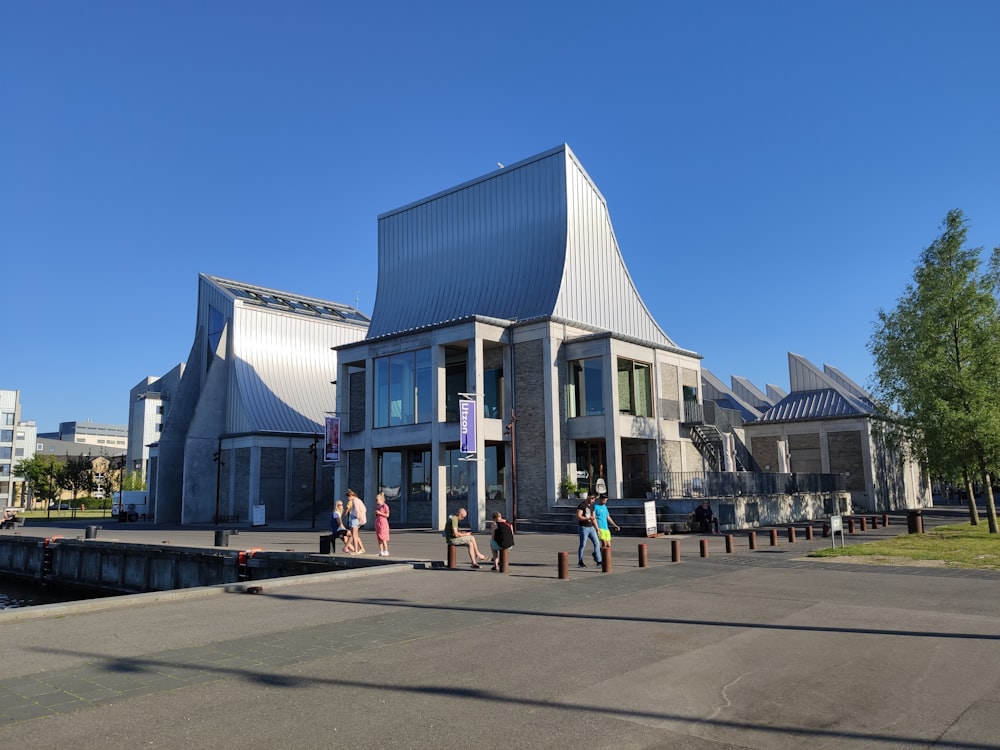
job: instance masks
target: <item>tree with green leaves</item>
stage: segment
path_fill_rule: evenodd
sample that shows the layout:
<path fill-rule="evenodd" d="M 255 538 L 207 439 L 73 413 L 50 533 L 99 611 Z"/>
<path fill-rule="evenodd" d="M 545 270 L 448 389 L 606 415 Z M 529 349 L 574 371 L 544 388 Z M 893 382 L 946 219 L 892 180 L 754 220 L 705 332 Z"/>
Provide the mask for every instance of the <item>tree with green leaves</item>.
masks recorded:
<path fill-rule="evenodd" d="M 60 486 L 72 493 L 73 507 L 77 506 L 78 495 L 83 492 L 88 494 L 93 491 L 95 483 L 93 473 L 92 459 L 88 456 L 71 456 L 67 455 L 65 460 L 61 477 Z"/>
<path fill-rule="evenodd" d="M 146 489 L 144 478 L 140 472 L 134 470 L 126 473 L 121 483 L 120 489 L 127 491 L 140 491 Z"/>
<path fill-rule="evenodd" d="M 34 498 L 43 502 L 47 505 L 57 499 L 61 493 L 61 480 L 63 469 L 63 463 L 53 455 L 41 454 L 19 462 L 15 467 L 14 472 L 16 476 L 23 477 L 28 485 Z"/>
<path fill-rule="evenodd" d="M 875 360 L 875 396 L 898 416 L 898 423 L 906 439 L 926 461 L 931 474 L 968 487 L 970 522 L 979 523 L 971 477 L 979 476 L 985 492 L 990 533 L 998 533 L 991 479 L 1000 461 L 1000 250 L 994 249 L 987 270 L 981 269 L 982 248 L 965 248 L 967 225 L 961 210 L 950 210 L 945 219 L 940 236 L 922 252 L 912 280 L 892 311 L 879 310 L 877 326 L 868 346 Z"/>

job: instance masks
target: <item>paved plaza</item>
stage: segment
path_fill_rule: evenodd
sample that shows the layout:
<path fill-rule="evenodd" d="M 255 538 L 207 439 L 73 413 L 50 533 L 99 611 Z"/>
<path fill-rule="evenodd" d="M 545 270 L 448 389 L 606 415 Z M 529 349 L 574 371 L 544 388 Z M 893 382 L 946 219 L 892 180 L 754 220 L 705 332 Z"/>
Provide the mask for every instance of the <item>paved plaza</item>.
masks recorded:
<path fill-rule="evenodd" d="M 784 529 L 773 547 L 766 530 L 758 532 L 758 550 L 750 551 L 745 533 L 736 535 L 733 553 L 726 553 L 725 536 L 616 537 L 612 572 L 576 567 L 575 535 L 519 533 L 508 576 L 471 568 L 460 553 L 457 571 L 432 565 L 446 556 L 442 537 L 427 529 L 393 531 L 391 564 L 368 570 L 259 582 L 261 593 L 248 595 L 237 585 L 0 612 L 0 746 L 14 748 L 518 748 L 1000 748 L 1000 572 L 953 570 L 935 566 L 887 566 L 806 559 L 808 550 L 831 543 L 821 537 L 789 543 Z M 213 529 L 159 529 L 105 522 L 99 538 L 182 546 L 213 546 Z M 230 539 L 230 547 L 317 551 L 319 531 L 301 527 L 246 529 Z M 891 526 L 847 536 L 848 544 L 905 532 L 905 520 L 895 516 Z M 81 525 L 18 532 L 83 536 Z M 961 512 L 930 511 L 925 524 L 962 519 Z M 557 557 L 569 551 L 569 580 L 558 580 Z M 649 566 L 639 568 L 639 544 L 645 544 Z M 676 540 L 681 562 L 671 562 Z"/>

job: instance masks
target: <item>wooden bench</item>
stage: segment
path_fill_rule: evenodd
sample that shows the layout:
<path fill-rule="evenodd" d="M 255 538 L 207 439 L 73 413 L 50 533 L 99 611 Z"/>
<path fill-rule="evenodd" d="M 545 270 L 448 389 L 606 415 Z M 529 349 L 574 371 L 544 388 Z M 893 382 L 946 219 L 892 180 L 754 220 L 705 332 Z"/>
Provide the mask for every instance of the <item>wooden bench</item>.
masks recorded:
<path fill-rule="evenodd" d="M 692 529 L 690 514 L 686 513 L 675 513 L 671 514 L 660 514 L 657 519 L 658 525 L 665 527 L 664 533 L 690 533 Z"/>

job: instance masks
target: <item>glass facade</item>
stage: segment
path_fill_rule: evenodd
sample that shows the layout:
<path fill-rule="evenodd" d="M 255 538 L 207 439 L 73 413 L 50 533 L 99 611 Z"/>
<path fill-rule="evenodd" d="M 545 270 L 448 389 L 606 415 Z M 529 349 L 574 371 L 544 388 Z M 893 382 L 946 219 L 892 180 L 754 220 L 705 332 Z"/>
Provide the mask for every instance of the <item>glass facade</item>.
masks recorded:
<path fill-rule="evenodd" d="M 591 416 L 604 414 L 602 371 L 602 358 L 589 358 L 569 362 L 569 395 L 568 412 L 570 417 Z"/>
<path fill-rule="evenodd" d="M 430 422 L 432 417 L 431 404 L 432 377 L 430 348 L 374 359 L 374 375 L 373 414 L 375 427 L 385 427 Z"/>
<path fill-rule="evenodd" d="M 488 369 L 484 371 L 483 417 L 498 419 L 503 418 L 503 371 L 499 369 Z"/>
<path fill-rule="evenodd" d="M 637 362 L 619 357 L 617 367 L 617 376 L 619 403 L 619 413 L 645 417 L 652 417 L 651 390 L 651 368 L 649 364 Z"/>

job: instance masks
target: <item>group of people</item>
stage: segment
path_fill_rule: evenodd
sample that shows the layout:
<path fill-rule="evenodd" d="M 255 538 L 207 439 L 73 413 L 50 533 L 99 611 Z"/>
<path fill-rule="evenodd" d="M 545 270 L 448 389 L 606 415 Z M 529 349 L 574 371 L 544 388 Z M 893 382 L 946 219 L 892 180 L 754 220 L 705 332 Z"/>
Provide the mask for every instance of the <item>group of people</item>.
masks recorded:
<path fill-rule="evenodd" d="M 458 525 L 468 516 L 465 508 L 459 508 L 454 515 L 449 516 L 445 529 L 444 534 L 448 544 L 454 546 L 463 546 L 467 548 L 472 567 L 477 569 L 481 567 L 480 562 L 485 560 L 486 556 L 479 551 L 478 544 L 472 532 L 461 530 Z M 500 571 L 500 555 L 502 550 L 509 550 L 515 545 L 513 526 L 503 516 L 501 512 L 493 512 L 492 517 L 491 552 L 492 571 Z"/>
<path fill-rule="evenodd" d="M 593 493 L 577 506 L 576 514 L 579 530 L 578 567 L 585 568 L 584 556 L 588 540 L 593 548 L 592 555 L 596 565 L 602 565 L 604 551 L 611 549 L 611 527 L 620 532 L 620 527 L 610 515 L 606 496 Z M 342 552 L 349 554 L 365 554 L 365 548 L 360 536 L 360 530 L 367 522 L 367 511 L 364 501 L 349 488 L 346 493 L 346 503 L 337 499 L 330 518 L 332 535 L 343 542 Z M 450 546 L 466 546 L 472 567 L 478 569 L 487 558 L 480 551 L 475 537 L 471 531 L 460 530 L 459 525 L 467 516 L 466 508 L 460 508 L 449 517 L 443 534 Z M 512 525 L 498 512 L 493 512 L 491 530 L 492 570 L 499 571 L 500 551 L 514 547 L 514 533 Z M 389 556 L 388 545 L 390 535 L 389 518 L 390 512 L 383 493 L 376 494 L 375 512 L 375 530 L 379 556 Z M 719 533 L 719 526 L 707 499 L 691 513 L 691 523 L 704 533 Z"/>
<path fill-rule="evenodd" d="M 340 500 L 336 501 L 330 517 L 331 531 L 335 541 L 339 538 L 343 543 L 342 553 L 350 554 L 365 554 L 366 550 L 360 535 L 360 529 L 367 524 L 367 509 L 363 500 L 352 490 L 348 489 L 345 494 L 346 504 Z M 380 492 L 376 496 L 374 512 L 375 516 L 375 531 L 379 556 L 389 556 L 388 545 L 390 537 L 389 516 L 391 512 L 385 500 L 384 494 Z"/>
<path fill-rule="evenodd" d="M 604 550 L 611 550 L 611 525 L 617 531 L 621 529 L 611 516 L 607 504 L 607 497 L 603 495 L 599 496 L 592 492 L 588 498 L 577 506 L 576 515 L 579 531 L 578 567 L 585 568 L 584 555 L 588 539 L 593 547 L 593 558 L 596 564 L 602 565 Z"/>

